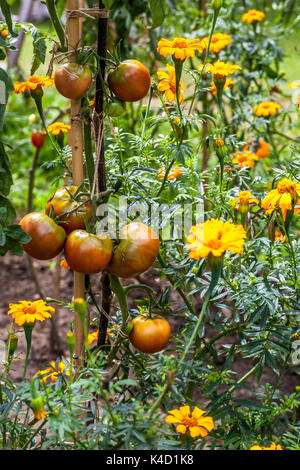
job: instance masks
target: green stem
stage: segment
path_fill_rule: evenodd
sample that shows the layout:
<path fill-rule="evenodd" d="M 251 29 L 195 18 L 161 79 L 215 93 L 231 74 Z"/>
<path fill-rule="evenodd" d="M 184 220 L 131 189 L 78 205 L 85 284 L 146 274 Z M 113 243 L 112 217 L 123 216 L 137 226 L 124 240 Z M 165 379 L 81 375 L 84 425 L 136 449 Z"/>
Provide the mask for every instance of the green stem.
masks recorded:
<path fill-rule="evenodd" d="M 25 361 L 23 376 L 23 382 L 26 378 L 26 373 L 28 364 L 28 360 L 31 348 L 32 332 L 33 327 L 27 327 L 25 326 L 24 328 L 26 340 L 26 345 L 27 345 Z"/>
<path fill-rule="evenodd" d="M 87 174 L 89 182 L 90 190 L 92 189 L 94 178 L 94 162 L 92 145 L 91 132 L 91 123 L 89 117 L 88 117 L 84 124 L 84 139 L 85 159 L 87 171 Z"/>
<path fill-rule="evenodd" d="M 255 372 L 257 368 L 259 363 L 258 363 L 250 369 L 243 377 L 236 382 L 236 384 L 229 388 L 228 393 L 232 393 L 238 385 L 244 382 L 248 378 Z"/>

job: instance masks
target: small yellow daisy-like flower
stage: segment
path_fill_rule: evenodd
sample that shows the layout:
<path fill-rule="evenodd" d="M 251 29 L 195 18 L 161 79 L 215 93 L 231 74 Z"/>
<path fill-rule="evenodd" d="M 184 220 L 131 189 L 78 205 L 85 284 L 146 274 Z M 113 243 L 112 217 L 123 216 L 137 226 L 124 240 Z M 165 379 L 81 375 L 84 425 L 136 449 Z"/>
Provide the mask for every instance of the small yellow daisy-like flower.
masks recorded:
<path fill-rule="evenodd" d="M 50 77 L 40 76 L 36 75 L 32 75 L 26 82 L 15 82 L 14 85 L 14 92 L 17 94 L 22 93 L 27 90 L 30 91 L 34 90 L 39 86 L 46 86 L 48 87 L 53 85 L 54 83 L 54 78 Z"/>
<path fill-rule="evenodd" d="M 191 228 L 190 233 L 186 240 L 187 242 L 187 250 L 190 250 L 189 257 L 195 259 L 203 258 L 211 255 L 214 257 L 221 257 L 227 250 L 233 253 L 243 254 L 243 248 L 246 237 L 246 232 L 242 225 L 236 225 L 228 221 L 226 222 L 216 219 L 210 219 Z"/>
<path fill-rule="evenodd" d="M 248 149 L 248 146 L 245 146 L 243 150 L 237 151 L 232 154 L 233 160 L 232 158 L 232 163 L 233 163 L 235 167 L 240 168 L 248 167 L 252 168 L 254 166 L 254 162 L 258 160 L 260 158 L 259 157 Z"/>
<path fill-rule="evenodd" d="M 231 43 L 232 36 L 229 35 L 224 33 L 216 33 L 212 35 L 212 37 L 210 47 L 210 51 L 217 53 Z M 204 50 L 208 48 L 209 39 L 208 35 L 201 40 L 200 44 Z"/>
<path fill-rule="evenodd" d="M 192 438 L 200 436 L 203 437 L 207 436 L 210 431 L 214 428 L 213 418 L 209 416 L 203 416 L 206 412 L 195 406 L 193 411 L 191 412 L 190 406 L 186 405 L 188 406 L 183 406 L 178 409 L 171 410 L 168 412 L 169 414 L 165 419 L 166 422 L 170 424 L 177 424 L 176 429 L 180 434 L 185 434 L 188 430 L 190 435 Z"/>
<path fill-rule="evenodd" d="M 257 148 L 256 155 L 257 155 L 259 159 L 269 157 L 270 153 L 270 146 L 267 142 L 262 139 L 259 139 L 258 146 L 258 150 Z"/>
<path fill-rule="evenodd" d="M 273 442 L 272 441 L 270 447 L 266 447 L 257 445 L 252 446 L 250 449 L 251 450 L 283 450 L 283 449 L 278 443 L 277 445 Z"/>
<path fill-rule="evenodd" d="M 262 208 L 266 210 L 266 214 L 269 214 L 276 210 L 280 209 L 284 220 L 286 219 L 286 214 L 288 210 L 292 210 L 300 196 L 300 184 L 297 183 L 288 178 L 284 178 L 284 179 L 277 183 L 276 189 L 271 190 L 263 200 L 261 204 Z"/>
<path fill-rule="evenodd" d="M 217 82 L 224 82 L 227 76 L 233 74 L 237 71 L 243 69 L 239 65 L 231 64 L 223 62 L 219 60 L 212 64 L 206 64 L 204 71 L 205 73 L 209 72 L 213 75 L 215 84 Z M 203 68 L 203 65 L 199 65 L 198 69 L 200 72 Z"/>
<path fill-rule="evenodd" d="M 172 102 L 176 101 L 176 83 L 175 68 L 167 63 L 166 67 L 167 71 L 160 69 L 157 72 L 157 76 L 160 81 L 158 85 L 158 90 L 164 93 L 165 101 Z M 182 80 L 180 80 L 179 87 L 179 99 L 182 104 L 184 99 L 183 94 L 184 90 L 184 86 Z"/>
<path fill-rule="evenodd" d="M 224 85 L 224 89 L 229 88 L 231 88 L 233 86 L 234 82 L 232 78 L 227 78 Z M 217 94 L 217 88 L 214 82 L 211 82 L 211 87 L 210 91 L 215 97 Z"/>
<path fill-rule="evenodd" d="M 240 193 L 239 191 L 239 196 L 231 200 L 231 206 L 243 212 L 248 211 L 249 209 L 249 205 L 251 204 L 255 205 L 259 205 L 259 203 L 258 199 L 254 197 L 252 193 L 249 191 L 241 191 Z"/>
<path fill-rule="evenodd" d="M 281 231 L 275 231 L 275 240 L 279 242 L 285 242 L 286 240 L 285 234 L 284 236 Z"/>
<path fill-rule="evenodd" d="M 53 135 L 56 136 L 60 134 L 61 133 L 66 133 L 71 129 L 71 125 L 67 125 L 61 122 L 53 122 L 55 123 L 51 124 L 47 127 L 47 131 Z"/>
<path fill-rule="evenodd" d="M 242 19 L 243 22 L 251 23 L 256 22 L 261 22 L 265 17 L 266 16 L 264 12 L 258 10 L 252 9 L 249 10 L 249 11 L 243 14 Z"/>
<path fill-rule="evenodd" d="M 253 107 L 253 109 L 254 113 L 259 117 L 263 116 L 266 117 L 270 116 L 275 114 L 282 109 L 282 107 L 279 103 L 271 101 L 265 101 Z"/>
<path fill-rule="evenodd" d="M 171 169 L 168 175 L 168 180 L 172 181 L 173 180 L 178 178 L 182 173 L 182 169 L 178 166 L 176 166 Z M 158 178 L 163 179 L 165 176 L 165 169 L 162 167 L 160 167 L 157 171 L 157 176 Z"/>
<path fill-rule="evenodd" d="M 70 369 L 66 369 L 66 364 L 62 361 L 61 360 L 57 366 L 55 361 L 51 361 L 50 363 L 50 367 L 46 369 L 38 371 L 36 375 L 41 375 L 42 377 L 40 381 L 45 383 L 50 378 L 52 382 L 56 382 L 59 376 L 64 376 L 62 375 L 70 376 Z"/>
<path fill-rule="evenodd" d="M 34 324 L 36 320 L 41 321 L 41 322 L 48 318 L 51 318 L 51 313 L 48 312 L 54 312 L 55 310 L 53 307 L 49 306 L 42 300 L 32 301 L 21 301 L 17 304 L 9 304 L 10 310 L 9 308 L 8 314 L 12 314 L 12 318 L 14 319 L 16 324 L 20 326 L 30 324 L 28 325 Z"/>
<path fill-rule="evenodd" d="M 163 38 L 158 42 L 157 50 L 162 56 L 166 57 L 170 55 L 177 59 L 184 60 L 188 57 L 195 57 L 195 51 L 203 52 L 203 48 L 200 43 L 200 39 L 192 39 L 180 37 L 176 37 L 172 40 L 170 40 Z"/>

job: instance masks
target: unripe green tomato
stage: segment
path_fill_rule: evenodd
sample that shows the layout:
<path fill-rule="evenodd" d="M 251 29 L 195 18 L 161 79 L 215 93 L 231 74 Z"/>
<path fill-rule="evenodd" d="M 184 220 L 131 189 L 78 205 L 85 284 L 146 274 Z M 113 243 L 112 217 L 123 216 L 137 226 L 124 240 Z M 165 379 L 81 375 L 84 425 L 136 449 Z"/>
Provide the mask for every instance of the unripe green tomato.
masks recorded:
<path fill-rule="evenodd" d="M 117 117 L 123 115 L 126 110 L 126 103 L 120 100 L 116 99 L 107 103 L 105 100 L 104 105 L 104 109 L 107 114 L 112 117 Z"/>

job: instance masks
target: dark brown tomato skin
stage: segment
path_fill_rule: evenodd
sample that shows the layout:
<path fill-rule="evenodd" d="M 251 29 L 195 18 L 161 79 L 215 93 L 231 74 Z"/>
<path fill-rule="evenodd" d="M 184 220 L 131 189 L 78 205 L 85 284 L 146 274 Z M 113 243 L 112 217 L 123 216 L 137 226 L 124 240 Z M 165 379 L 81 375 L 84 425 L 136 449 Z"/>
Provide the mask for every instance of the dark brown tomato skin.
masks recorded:
<path fill-rule="evenodd" d="M 120 242 L 115 251 L 111 262 L 108 268 L 111 272 L 119 277 L 125 278 L 134 277 L 145 271 L 152 265 L 158 254 L 159 250 L 159 240 L 157 235 L 151 228 L 144 224 L 139 222 L 134 222 L 125 226 L 121 232 L 120 237 Z"/>
<path fill-rule="evenodd" d="M 102 233 L 95 235 L 82 230 L 73 230 L 67 238 L 64 249 L 65 258 L 71 269 L 77 272 L 88 274 L 93 274 L 98 273 L 107 267 L 111 259 L 112 255 L 113 245 L 112 241 L 108 235 L 104 233 Z"/>
<path fill-rule="evenodd" d="M 130 341 L 133 346 L 140 351 L 146 353 L 153 353 L 158 352 L 165 348 L 170 338 L 171 334 L 171 329 L 169 324 L 167 320 L 163 318 L 155 316 L 151 318 L 147 318 L 141 314 L 140 316 L 133 318 L 133 328 L 129 336 Z"/>
<path fill-rule="evenodd" d="M 107 79 L 109 87 L 114 94 L 121 100 L 129 102 L 135 102 L 145 97 L 149 90 L 151 82 L 151 78 L 148 70 L 142 63 L 136 60 L 125 60 L 118 65 L 115 69 L 109 72 Z"/>
<path fill-rule="evenodd" d="M 81 206 L 81 201 L 76 202 L 72 200 L 69 193 L 71 193 L 73 196 L 78 188 L 77 186 L 67 186 L 57 190 L 46 203 L 45 209 L 45 213 L 50 216 L 55 218 L 66 212 L 73 210 L 77 205 L 80 206 L 78 210 L 58 218 L 58 222 L 63 222 L 61 225 L 68 234 L 77 229 L 86 229 L 86 224 L 91 218 L 93 214 L 93 210 L 91 201 Z"/>
<path fill-rule="evenodd" d="M 68 63 L 63 65 L 62 65 L 57 68 L 54 77 L 54 81 L 56 88 L 60 94 L 69 99 L 77 99 L 82 97 L 86 92 L 89 88 L 92 82 L 92 74 L 88 66 L 83 66 L 76 63 Z"/>
<path fill-rule="evenodd" d="M 31 212 L 22 218 L 20 222 L 21 227 L 31 238 L 30 242 L 23 245 L 24 251 L 35 259 L 44 260 L 52 259 L 60 253 L 65 243 L 66 235 L 65 231 L 59 226 L 49 217 L 43 213 L 35 212 Z"/>

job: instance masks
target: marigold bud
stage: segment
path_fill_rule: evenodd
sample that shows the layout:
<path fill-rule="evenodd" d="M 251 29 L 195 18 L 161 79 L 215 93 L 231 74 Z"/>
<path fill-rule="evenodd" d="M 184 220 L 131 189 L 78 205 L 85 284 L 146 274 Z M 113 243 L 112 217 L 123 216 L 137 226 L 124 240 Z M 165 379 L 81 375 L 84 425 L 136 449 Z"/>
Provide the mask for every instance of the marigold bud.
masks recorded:
<path fill-rule="evenodd" d="M 75 336 L 73 332 L 68 332 L 66 335 L 66 342 L 68 346 L 73 346 L 75 343 Z"/>
<path fill-rule="evenodd" d="M 8 339 L 7 341 L 8 355 L 12 357 L 17 348 L 18 344 L 18 337 L 14 334 L 10 334 Z"/>
<path fill-rule="evenodd" d="M 81 316 L 85 316 L 85 315 L 87 311 L 87 305 L 86 301 L 82 298 L 75 298 L 74 301 L 74 307 L 76 312 Z"/>
<path fill-rule="evenodd" d="M 47 415 L 47 411 L 44 408 L 44 401 L 42 395 L 40 395 L 36 398 L 34 398 L 31 400 L 31 404 L 35 419 L 38 420 L 44 419 Z"/>
<path fill-rule="evenodd" d="M 217 11 L 220 10 L 220 9 L 223 5 L 224 1 L 222 0 L 212 0 L 212 5 L 213 9 Z"/>
<path fill-rule="evenodd" d="M 32 97 L 36 100 L 41 100 L 43 96 L 43 90 L 41 85 L 38 85 L 35 89 L 30 91 Z"/>

